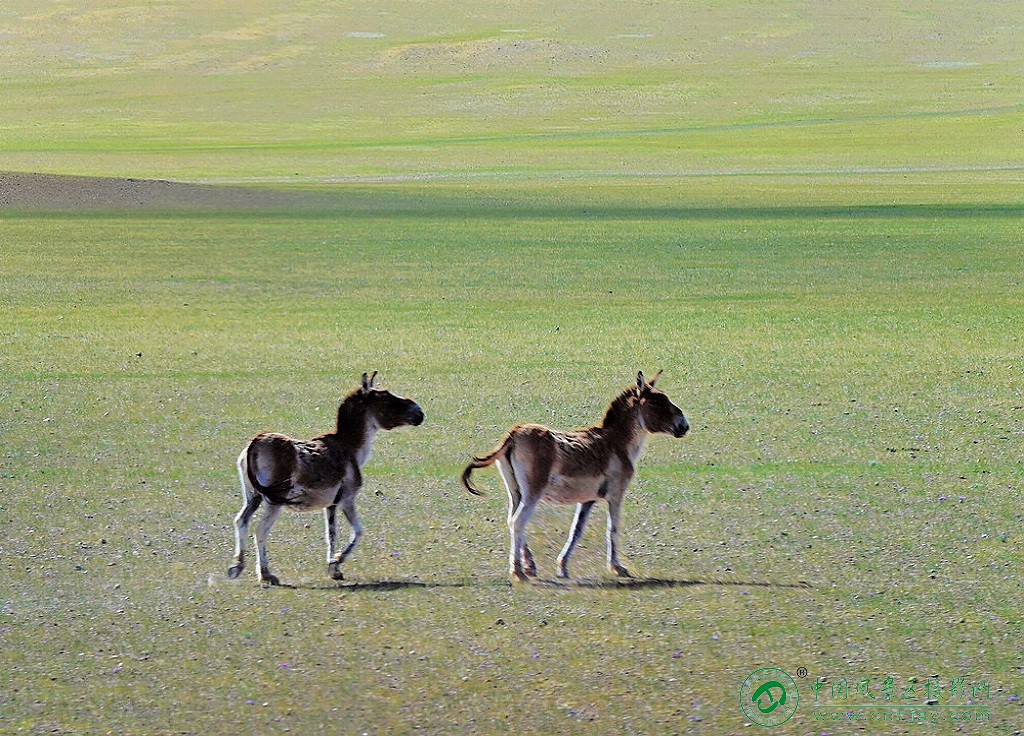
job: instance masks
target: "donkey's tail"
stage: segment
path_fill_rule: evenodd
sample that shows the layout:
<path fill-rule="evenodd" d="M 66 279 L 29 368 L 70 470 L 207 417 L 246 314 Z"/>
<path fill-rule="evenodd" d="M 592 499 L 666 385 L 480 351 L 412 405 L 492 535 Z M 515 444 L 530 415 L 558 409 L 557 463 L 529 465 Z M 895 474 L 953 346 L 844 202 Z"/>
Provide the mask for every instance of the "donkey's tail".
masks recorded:
<path fill-rule="evenodd" d="M 510 448 L 512 437 L 510 433 L 500 445 L 491 452 L 484 456 L 474 456 L 472 460 L 463 471 L 461 477 L 461 481 L 465 489 L 470 493 L 479 496 L 485 495 L 470 483 L 470 477 L 473 470 L 489 466 L 491 465 Z"/>

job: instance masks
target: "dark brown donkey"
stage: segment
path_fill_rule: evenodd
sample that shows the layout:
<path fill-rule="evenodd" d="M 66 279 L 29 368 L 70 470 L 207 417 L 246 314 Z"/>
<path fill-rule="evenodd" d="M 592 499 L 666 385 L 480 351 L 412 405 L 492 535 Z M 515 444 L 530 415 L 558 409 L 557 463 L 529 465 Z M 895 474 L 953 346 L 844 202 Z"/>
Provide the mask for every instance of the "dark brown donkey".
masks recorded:
<path fill-rule="evenodd" d="M 462 483 L 470 493 L 481 495 L 469 482 L 472 470 L 496 463 L 509 493 L 508 523 L 511 537 L 510 572 L 518 580 L 536 576 L 536 565 L 526 541 L 525 526 L 540 500 L 561 504 L 578 504 L 568 540 L 557 559 L 559 577 L 568 577 L 568 562 L 595 502 L 602 498 L 608 502 L 607 561 L 610 570 L 622 578 L 631 576 L 618 560 L 618 536 L 622 501 L 649 433 L 666 433 L 680 438 L 688 432 L 689 425 L 682 411 L 654 386 L 661 370 L 649 382 L 638 372 L 636 384 L 626 389 L 610 403 L 601 424 L 576 431 L 556 431 L 537 424 L 518 424 L 511 429 L 498 447 L 484 457 L 475 457 L 462 473 Z"/>
<path fill-rule="evenodd" d="M 296 440 L 277 433 L 262 433 L 253 438 L 239 456 L 237 463 L 245 502 L 235 518 L 236 545 L 233 565 L 228 570 L 229 578 L 237 578 L 244 568 L 245 540 L 251 517 L 265 500 L 267 507 L 254 535 L 260 581 L 278 585 L 279 579 L 269 572 L 266 543 L 272 527 L 284 507 L 303 512 L 324 509 L 327 545 L 328 574 L 336 580 L 344 579 L 340 567 L 353 550 L 362 534 L 355 507 L 355 499 L 362 486 L 361 469 L 369 459 L 376 432 L 408 425 L 417 426 L 424 421 L 424 413 L 416 402 L 376 387 L 376 372 L 370 377 L 363 373 L 361 386 L 347 396 L 338 409 L 336 430 L 310 440 Z M 336 552 L 336 511 L 339 506 L 352 528 L 349 543 L 341 552 Z"/>

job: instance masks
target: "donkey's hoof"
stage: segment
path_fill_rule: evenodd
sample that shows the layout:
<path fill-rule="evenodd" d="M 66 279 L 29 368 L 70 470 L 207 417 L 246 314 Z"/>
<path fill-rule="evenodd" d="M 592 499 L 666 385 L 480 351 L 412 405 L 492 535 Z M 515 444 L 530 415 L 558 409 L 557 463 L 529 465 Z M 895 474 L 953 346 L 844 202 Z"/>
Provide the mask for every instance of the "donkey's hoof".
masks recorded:
<path fill-rule="evenodd" d="M 569 579 L 570 577 L 568 570 L 565 568 L 559 568 L 556 573 L 556 576 L 560 579 Z"/>
<path fill-rule="evenodd" d="M 632 578 L 633 576 L 626 568 L 619 565 L 616 566 L 610 566 L 610 571 L 620 578 Z"/>
<path fill-rule="evenodd" d="M 244 569 L 244 563 L 236 563 L 229 568 L 227 572 L 227 577 L 232 580 L 237 578 L 241 573 Z"/>
<path fill-rule="evenodd" d="M 524 582 L 529 581 L 530 577 L 522 570 L 514 570 L 510 572 L 510 576 L 513 581 Z"/>
<path fill-rule="evenodd" d="M 260 578 L 260 582 L 266 585 L 275 586 L 279 586 L 280 584 L 279 578 L 276 576 L 268 573 L 266 574 L 261 574 Z"/>
<path fill-rule="evenodd" d="M 345 579 L 341 567 L 341 563 L 330 563 L 328 566 L 328 574 L 332 579 L 340 581 Z"/>

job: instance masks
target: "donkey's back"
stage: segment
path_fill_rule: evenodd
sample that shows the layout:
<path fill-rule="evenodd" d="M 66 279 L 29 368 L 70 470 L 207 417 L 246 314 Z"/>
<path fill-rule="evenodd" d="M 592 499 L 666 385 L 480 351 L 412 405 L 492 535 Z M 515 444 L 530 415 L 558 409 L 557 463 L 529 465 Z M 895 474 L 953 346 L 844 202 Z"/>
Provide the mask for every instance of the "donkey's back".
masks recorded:
<path fill-rule="evenodd" d="M 253 438 L 240 456 L 239 463 L 255 488 L 271 503 L 290 505 L 298 510 L 322 508 L 333 501 L 338 491 L 345 482 L 352 479 L 352 467 L 355 463 L 354 450 L 338 446 L 326 435 L 308 440 L 297 440 L 282 434 L 265 432 Z"/>

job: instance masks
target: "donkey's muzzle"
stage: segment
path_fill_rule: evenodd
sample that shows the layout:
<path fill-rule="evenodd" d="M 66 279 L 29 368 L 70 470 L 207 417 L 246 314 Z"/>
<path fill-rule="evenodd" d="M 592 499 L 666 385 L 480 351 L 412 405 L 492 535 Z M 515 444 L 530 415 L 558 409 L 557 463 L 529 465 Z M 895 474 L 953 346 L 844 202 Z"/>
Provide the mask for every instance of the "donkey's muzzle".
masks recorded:
<path fill-rule="evenodd" d="M 684 416 L 680 416 L 673 427 L 673 437 L 680 438 L 687 434 L 690 428 L 688 423 Z"/>
<path fill-rule="evenodd" d="M 425 415 L 421 407 L 417 404 L 413 404 L 413 406 L 408 410 L 407 419 L 410 425 L 415 426 L 421 425 L 424 421 Z"/>

